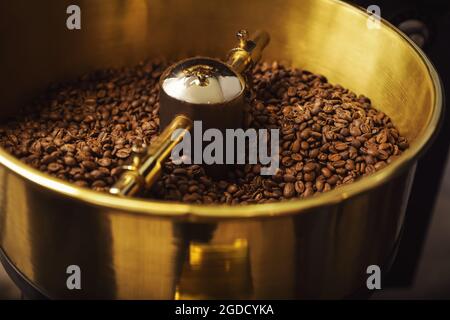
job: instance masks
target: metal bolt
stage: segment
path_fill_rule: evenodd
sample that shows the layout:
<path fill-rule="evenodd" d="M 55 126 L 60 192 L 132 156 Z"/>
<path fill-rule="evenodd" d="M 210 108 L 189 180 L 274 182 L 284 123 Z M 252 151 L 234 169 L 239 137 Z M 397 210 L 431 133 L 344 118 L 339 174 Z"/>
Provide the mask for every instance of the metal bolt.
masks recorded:
<path fill-rule="evenodd" d="M 249 35 L 248 36 L 248 31 L 244 29 L 242 29 L 237 32 L 237 37 L 239 41 L 239 46 L 242 48 L 244 48 L 246 45 Z"/>

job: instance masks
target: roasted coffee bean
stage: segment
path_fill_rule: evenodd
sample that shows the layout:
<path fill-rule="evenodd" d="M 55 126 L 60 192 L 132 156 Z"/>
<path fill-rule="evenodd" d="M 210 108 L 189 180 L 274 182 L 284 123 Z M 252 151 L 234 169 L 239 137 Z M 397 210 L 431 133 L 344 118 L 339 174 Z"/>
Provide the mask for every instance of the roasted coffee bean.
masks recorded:
<path fill-rule="evenodd" d="M 57 163 L 54 162 L 50 163 L 47 167 L 47 169 L 51 172 L 56 172 L 63 168 L 62 165 L 61 165 Z"/>
<path fill-rule="evenodd" d="M 93 161 L 85 160 L 86 161 L 82 161 L 81 164 L 82 167 L 88 170 L 93 170 L 97 167 L 96 165 Z"/>
<path fill-rule="evenodd" d="M 323 180 L 316 180 L 315 186 L 317 191 L 322 192 L 324 187 L 324 183 L 325 184 Z"/>
<path fill-rule="evenodd" d="M 305 166 L 304 164 L 303 171 L 306 172 L 310 172 L 314 170 L 315 170 L 316 166 L 316 164 L 312 162 L 308 162 Z"/>
<path fill-rule="evenodd" d="M 321 169 L 321 173 L 322 173 L 324 177 L 328 178 L 331 177 L 332 173 L 331 170 L 326 167 L 325 167 Z"/>
<path fill-rule="evenodd" d="M 246 127 L 280 129 L 280 168 L 275 176 L 261 176 L 261 165 L 256 164 L 230 170 L 229 176 L 217 181 L 208 176 L 201 165 L 175 165 L 167 160 L 160 179 L 153 188 L 145 193 L 144 197 L 191 203 L 253 204 L 308 197 L 320 192 L 326 192 L 342 184 L 351 183 L 363 176 L 382 169 L 397 158 L 409 145 L 385 114 L 374 109 L 369 100 L 337 85 L 333 86 L 323 77 L 304 70 L 289 68 L 276 62 L 259 64 L 254 68 L 250 83 L 249 106 L 244 115 Z M 123 171 L 122 167 L 130 156 L 134 145 L 143 143 L 148 145 L 157 137 L 159 130 L 159 77 L 168 64 L 156 60 L 142 63 L 134 67 L 102 70 L 85 75 L 74 81 L 51 87 L 40 99 L 25 108 L 16 120 L 0 125 L 0 145 L 29 165 L 61 179 L 65 179 L 80 187 L 86 187 L 98 191 L 107 191 L 115 182 Z"/>
<path fill-rule="evenodd" d="M 314 191 L 312 187 L 307 187 L 305 190 L 304 194 L 303 192 L 303 197 L 309 197 L 313 195 L 314 193 Z"/>
<path fill-rule="evenodd" d="M 346 143 L 338 142 L 335 145 L 335 149 L 338 151 L 343 151 L 348 149 L 348 145 Z"/>
<path fill-rule="evenodd" d="M 293 175 L 289 174 L 285 174 L 283 177 L 284 182 L 286 182 L 291 183 L 296 181 L 296 177 Z"/>
<path fill-rule="evenodd" d="M 360 136 L 362 133 L 358 126 L 352 125 L 350 127 L 350 134 L 355 137 Z"/>
<path fill-rule="evenodd" d="M 294 186 L 295 187 L 295 191 L 300 195 L 304 192 L 305 188 L 305 186 L 303 182 L 304 181 L 297 181 Z"/>
<path fill-rule="evenodd" d="M 283 196 L 288 199 L 293 197 L 295 193 L 295 188 L 293 183 L 289 182 L 290 183 L 286 183 L 283 189 Z"/>
<path fill-rule="evenodd" d="M 308 142 L 304 141 L 302 141 L 301 144 L 301 149 L 303 150 L 307 150 L 309 149 L 309 145 Z"/>
<path fill-rule="evenodd" d="M 227 189 L 227 192 L 231 194 L 233 194 L 237 192 L 238 191 L 238 187 L 236 185 L 232 184 L 233 185 L 229 185 Z"/>
<path fill-rule="evenodd" d="M 108 167 L 110 166 L 112 162 L 110 158 L 102 158 L 97 161 L 97 162 L 100 166 L 104 167 Z"/>
<path fill-rule="evenodd" d="M 335 185 L 338 182 L 339 178 L 337 175 L 335 175 L 331 176 L 331 177 L 327 179 L 327 183 L 331 185 Z"/>
<path fill-rule="evenodd" d="M 296 153 L 300 151 L 301 145 L 301 141 L 297 139 L 298 140 L 293 141 L 295 142 L 293 143 L 291 148 L 292 152 Z"/>
<path fill-rule="evenodd" d="M 64 156 L 64 164 L 66 164 L 68 166 L 75 166 L 77 163 L 76 159 L 70 156 L 66 156 L 65 158 Z"/>
<path fill-rule="evenodd" d="M 131 152 L 131 150 L 129 149 L 122 148 L 124 149 L 119 149 L 116 153 L 116 155 L 118 158 L 123 159 L 128 158 Z"/>
<path fill-rule="evenodd" d="M 340 160 L 333 162 L 332 165 L 334 168 L 341 168 L 345 166 L 346 162 L 345 160 Z"/>
<path fill-rule="evenodd" d="M 73 183 L 76 185 L 80 187 L 87 187 L 88 185 L 88 183 L 86 181 L 82 180 L 77 180 Z"/>

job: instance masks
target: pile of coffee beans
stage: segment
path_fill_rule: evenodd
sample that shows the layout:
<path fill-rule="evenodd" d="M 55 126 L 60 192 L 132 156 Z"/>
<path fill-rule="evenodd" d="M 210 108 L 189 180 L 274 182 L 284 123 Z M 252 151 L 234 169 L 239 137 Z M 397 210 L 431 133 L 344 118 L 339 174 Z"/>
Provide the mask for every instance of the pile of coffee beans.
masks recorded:
<path fill-rule="evenodd" d="M 254 70 L 248 108 L 245 115 L 247 128 L 280 128 L 280 168 L 275 176 L 260 176 L 260 165 L 247 165 L 231 170 L 224 180 L 213 180 L 200 165 L 177 166 L 167 161 L 163 175 L 153 188 L 146 193 L 145 197 L 192 203 L 216 203 L 239 204 L 263 203 L 311 196 L 354 181 L 383 168 L 401 154 L 408 146 L 407 140 L 399 134 L 388 116 L 372 107 L 369 99 L 355 94 L 338 85 L 332 85 L 322 76 L 274 62 L 259 64 Z M 12 154 L 31 166 L 61 179 L 99 191 L 106 191 L 114 184 L 121 172 L 120 168 L 128 159 L 134 144 L 151 144 L 159 132 L 158 79 L 168 64 L 161 60 L 154 60 L 129 68 L 103 70 L 85 75 L 75 81 L 54 85 L 31 105 L 27 106 L 16 119 L 0 126 L 0 145 Z"/>

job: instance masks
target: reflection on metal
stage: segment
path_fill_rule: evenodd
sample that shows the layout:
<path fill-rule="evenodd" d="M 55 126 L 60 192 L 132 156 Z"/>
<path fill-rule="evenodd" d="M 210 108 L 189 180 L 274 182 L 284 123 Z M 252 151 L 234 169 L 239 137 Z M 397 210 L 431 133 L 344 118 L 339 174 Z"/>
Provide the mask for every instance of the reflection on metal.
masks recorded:
<path fill-rule="evenodd" d="M 252 285 L 249 256 L 249 250 L 247 240 L 243 239 L 236 239 L 232 245 L 191 243 L 189 246 L 189 255 L 187 263 L 184 264 L 179 283 L 176 288 L 175 299 L 185 300 L 186 299 L 243 299 L 251 297 Z"/>

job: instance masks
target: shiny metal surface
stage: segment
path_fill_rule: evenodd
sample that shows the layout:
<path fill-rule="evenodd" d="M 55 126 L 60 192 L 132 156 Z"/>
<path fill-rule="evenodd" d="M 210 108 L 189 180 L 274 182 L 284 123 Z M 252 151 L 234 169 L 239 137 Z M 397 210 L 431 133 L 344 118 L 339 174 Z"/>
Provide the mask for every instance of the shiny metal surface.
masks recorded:
<path fill-rule="evenodd" d="M 248 36 L 247 30 L 240 30 L 237 34 L 239 41 L 239 45 L 230 51 L 227 58 L 227 63 L 207 57 L 196 57 L 183 60 L 169 67 L 162 76 L 160 82 L 162 89 L 171 97 L 181 101 L 193 104 L 220 104 L 230 102 L 242 94 L 246 86 L 243 77 L 246 72 L 261 59 L 262 52 L 268 44 L 270 40 L 269 34 L 264 31 L 257 31 L 250 40 Z"/>
<path fill-rule="evenodd" d="M 231 50 L 228 55 L 227 60 L 227 64 L 231 66 L 233 70 L 240 74 L 244 74 L 250 70 L 255 64 L 259 62 L 262 56 L 263 51 L 270 42 L 270 36 L 268 32 L 264 31 L 257 31 L 249 38 L 247 30 L 243 29 L 237 32 L 237 37 L 239 41 L 239 45 Z"/>
<path fill-rule="evenodd" d="M 188 103 L 199 104 L 212 104 L 225 103 L 234 99 L 244 92 L 245 85 L 240 77 L 225 64 L 215 60 L 207 58 L 192 58 L 184 61 L 172 67 L 169 71 L 166 78 L 162 80 L 162 88 L 169 96 Z"/>
<path fill-rule="evenodd" d="M 217 35 L 229 35 L 243 25 L 250 30 L 268 28 L 273 41 L 264 54 L 266 59 L 279 59 L 327 76 L 330 81 L 370 97 L 375 106 L 390 115 L 402 134 L 411 139 L 411 147 L 393 164 L 369 177 L 327 193 L 307 199 L 282 203 L 241 207 L 185 205 L 134 199 L 123 199 L 75 187 L 27 167 L 0 149 L 0 245 L 14 265 L 51 298 L 147 298 L 162 299 L 198 297 L 299 298 L 341 298 L 352 294 L 365 283 L 367 266 L 371 264 L 383 265 L 398 239 L 417 157 L 435 133 L 442 110 L 442 96 L 438 75 L 419 49 L 384 21 L 379 29 L 367 29 L 367 14 L 349 5 L 332 0 L 257 1 L 143 0 L 77 1 L 82 9 L 82 31 L 68 31 L 65 27 L 67 1 L 47 0 L 36 2 L 20 0 L 0 4 L 1 65 L 0 86 L 2 120 L 15 113 L 18 106 L 40 92 L 49 82 L 66 79 L 97 68 L 135 63 L 148 56 L 164 56 L 174 59 L 195 55 L 218 56 L 232 45 L 233 38 L 217 41 Z M 71 291 L 66 288 L 66 267 L 72 264 L 80 265 L 82 272 L 82 291 Z"/>

